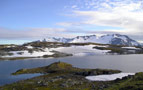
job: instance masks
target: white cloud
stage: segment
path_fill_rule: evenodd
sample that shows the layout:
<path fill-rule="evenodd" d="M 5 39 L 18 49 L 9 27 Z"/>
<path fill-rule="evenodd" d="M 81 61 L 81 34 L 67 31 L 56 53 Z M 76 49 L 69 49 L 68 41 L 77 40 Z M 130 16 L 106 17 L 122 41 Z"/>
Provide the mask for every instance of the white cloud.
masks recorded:
<path fill-rule="evenodd" d="M 27 28 L 23 30 L 13 30 L 2 28 L 0 28 L 0 38 L 6 38 L 11 39 L 16 38 L 14 39 L 21 38 L 37 38 L 37 39 L 46 37 L 50 36 L 63 37 L 72 37 L 78 34 L 75 33 L 93 34 L 98 33 L 117 33 L 126 34 L 138 40 L 142 40 L 143 34 L 143 1 L 141 0 L 73 0 L 76 2 L 71 5 L 70 10 L 72 9 L 72 13 L 69 13 L 71 14 L 66 16 L 74 17 L 74 20 L 67 22 L 60 22 L 56 24 L 59 25 L 64 26 L 64 28 Z M 86 25 L 99 26 L 106 26 L 122 28 L 121 30 L 111 29 L 107 29 L 95 31 L 88 29 L 83 29 Z M 69 8 L 69 6 L 64 6 L 65 9 Z M 78 28 L 81 27 L 83 28 Z M 74 21 L 75 19 L 75 23 Z"/>
<path fill-rule="evenodd" d="M 64 22 L 63 21 L 64 25 L 69 25 L 67 26 L 73 27 L 77 25 L 83 27 L 85 26 L 83 25 L 89 25 L 102 26 L 106 26 L 115 27 L 124 28 L 121 31 L 117 30 L 107 30 L 106 31 L 113 32 L 122 33 L 130 35 L 135 37 L 142 36 L 139 38 L 143 37 L 143 2 L 142 0 L 101 0 L 103 1 L 97 0 L 83 0 L 87 2 L 85 3 L 86 7 L 90 7 L 92 9 L 88 10 L 73 10 L 74 16 L 77 16 L 77 18 L 81 18 L 82 20 L 78 22 Z"/>

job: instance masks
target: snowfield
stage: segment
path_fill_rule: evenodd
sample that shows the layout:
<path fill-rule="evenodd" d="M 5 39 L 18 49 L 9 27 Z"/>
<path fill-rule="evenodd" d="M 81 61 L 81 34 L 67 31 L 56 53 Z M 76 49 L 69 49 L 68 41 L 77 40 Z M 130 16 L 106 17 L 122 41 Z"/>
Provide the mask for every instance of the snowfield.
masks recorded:
<path fill-rule="evenodd" d="M 112 81 L 118 79 L 118 78 L 121 79 L 124 77 L 131 75 L 135 75 L 135 73 L 118 73 L 118 74 L 104 75 L 90 76 L 84 77 L 87 79 L 91 81 Z"/>
<path fill-rule="evenodd" d="M 51 48 L 46 48 L 42 50 L 44 51 L 34 51 L 33 53 L 29 53 L 29 52 L 25 50 L 26 51 L 13 51 L 9 52 L 14 54 L 12 55 L 2 56 L 5 57 L 40 57 L 44 55 L 52 55 L 55 53 L 51 51 L 53 51 L 64 52 L 62 53 L 72 54 L 76 56 L 80 56 L 93 55 L 106 54 L 111 50 L 103 50 L 93 49 L 93 47 L 98 46 L 100 45 L 87 45 L 85 46 L 77 46 L 65 47 Z M 32 49 L 34 47 L 28 46 L 25 47 Z M 107 46 L 103 46 L 101 47 L 105 47 Z M 20 53 L 22 54 L 19 54 Z"/>
<path fill-rule="evenodd" d="M 66 53 L 75 55 L 76 56 L 80 56 L 93 55 L 106 54 L 111 50 L 103 50 L 93 49 L 93 47 L 98 46 L 100 45 L 87 45 L 85 46 L 78 46 L 64 47 L 55 48 L 51 49 L 53 50 Z M 106 47 L 105 45 L 104 47 Z"/>

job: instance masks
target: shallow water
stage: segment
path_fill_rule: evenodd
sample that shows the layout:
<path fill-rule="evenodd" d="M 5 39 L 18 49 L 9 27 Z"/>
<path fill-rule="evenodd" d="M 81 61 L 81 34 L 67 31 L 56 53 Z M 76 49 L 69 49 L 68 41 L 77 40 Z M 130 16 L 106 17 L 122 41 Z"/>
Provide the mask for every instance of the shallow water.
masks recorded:
<path fill-rule="evenodd" d="M 20 69 L 25 68 L 33 68 L 37 67 L 46 66 L 54 62 L 61 61 L 66 62 L 71 64 L 75 67 L 84 68 L 90 68 L 94 69 L 94 68 L 111 69 L 115 69 L 120 70 L 124 72 L 132 73 L 139 72 L 143 72 L 143 55 L 139 54 L 141 55 L 134 54 L 136 55 L 103 55 L 79 56 L 75 56 L 62 58 L 44 59 L 36 59 L 24 60 L 6 61 L 0 61 L 0 85 L 8 84 L 16 81 L 25 79 L 40 75 L 41 74 L 32 74 L 16 76 L 13 76 L 10 74 Z"/>

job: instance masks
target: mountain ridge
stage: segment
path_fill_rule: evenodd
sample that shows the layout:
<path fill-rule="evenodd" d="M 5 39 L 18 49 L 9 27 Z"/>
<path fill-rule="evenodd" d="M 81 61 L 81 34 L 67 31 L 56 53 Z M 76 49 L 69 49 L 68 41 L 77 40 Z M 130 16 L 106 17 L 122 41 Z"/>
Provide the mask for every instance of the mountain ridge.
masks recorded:
<path fill-rule="evenodd" d="M 107 44 L 118 45 L 133 46 L 140 46 L 142 45 L 138 42 L 132 39 L 126 35 L 116 34 L 107 34 L 105 35 L 98 36 L 96 35 L 90 35 L 82 36 L 78 36 L 74 38 L 61 38 L 49 37 L 43 40 L 43 42 L 55 42 L 70 43 L 94 43 Z"/>

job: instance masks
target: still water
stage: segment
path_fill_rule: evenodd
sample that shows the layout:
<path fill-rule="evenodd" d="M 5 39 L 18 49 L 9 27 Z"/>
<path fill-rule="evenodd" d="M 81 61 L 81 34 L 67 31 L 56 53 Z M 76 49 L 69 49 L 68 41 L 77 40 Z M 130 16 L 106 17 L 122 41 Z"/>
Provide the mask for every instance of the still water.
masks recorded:
<path fill-rule="evenodd" d="M 41 74 L 27 74 L 23 75 L 13 76 L 10 74 L 20 69 L 25 68 L 33 68 L 37 67 L 46 66 L 54 62 L 60 61 L 69 63 L 73 65 L 74 67 L 85 68 L 89 68 L 93 69 L 97 68 L 108 69 L 115 69 L 120 70 L 124 72 L 143 72 L 143 55 L 139 54 L 141 55 L 134 54 L 136 55 L 100 55 L 92 56 L 94 55 L 88 56 L 76 56 L 61 58 L 43 59 L 36 59 L 24 60 L 6 61 L 0 61 L 0 85 L 8 84 L 16 81 L 25 79 L 30 78 L 35 76 L 39 76 Z"/>

